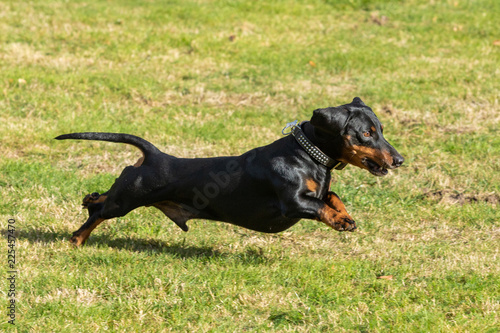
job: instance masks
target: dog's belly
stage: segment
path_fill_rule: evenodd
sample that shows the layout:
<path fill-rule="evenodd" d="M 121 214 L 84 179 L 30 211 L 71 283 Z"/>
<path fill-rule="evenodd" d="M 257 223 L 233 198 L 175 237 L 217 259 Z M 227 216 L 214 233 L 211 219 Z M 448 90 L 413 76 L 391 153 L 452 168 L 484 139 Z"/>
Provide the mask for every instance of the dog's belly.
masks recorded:
<path fill-rule="evenodd" d="M 253 179 L 252 181 L 240 181 L 238 186 L 225 190 L 221 189 L 220 193 L 212 198 L 205 196 L 206 202 L 201 201 L 200 195 L 194 196 L 191 199 L 194 208 L 200 208 L 200 217 L 208 219 L 231 223 L 246 228 L 262 232 L 273 233 L 279 232 L 287 229 L 297 223 L 300 219 L 296 218 L 291 219 L 283 215 L 282 207 L 282 203 L 268 182 Z M 203 203 L 207 204 L 204 206 L 198 206 Z"/>
<path fill-rule="evenodd" d="M 232 221 L 223 221 L 229 223 L 243 227 L 248 229 L 266 233 L 277 233 L 285 230 L 291 227 L 297 223 L 301 219 L 289 219 L 284 217 L 280 217 L 272 220 L 263 220 L 241 221 L 236 222 Z"/>
<path fill-rule="evenodd" d="M 229 223 L 260 232 L 275 233 L 283 231 L 291 227 L 299 221 L 299 218 L 290 218 L 283 216 L 280 209 L 274 204 L 270 204 L 270 202 L 261 202 L 255 201 L 255 205 L 243 204 L 237 201 L 235 202 L 228 201 L 227 206 L 223 207 L 210 207 L 210 209 L 214 214 L 214 218 L 209 218 L 211 219 Z"/>
<path fill-rule="evenodd" d="M 275 233 L 283 231 L 289 228 L 298 222 L 301 218 L 290 218 L 283 216 L 279 202 L 274 196 L 262 196 L 254 198 L 243 197 L 235 194 L 227 197 L 222 195 L 211 201 L 207 201 L 205 205 L 201 205 L 204 201 L 197 201 L 197 197 L 181 201 L 171 200 L 186 213 L 186 220 L 195 219 L 204 219 L 225 222 L 260 232 L 271 233 Z"/>
<path fill-rule="evenodd" d="M 205 219 L 225 222 L 261 232 L 275 233 L 288 229 L 299 221 L 298 217 L 290 218 L 283 215 L 283 204 L 280 200 L 272 180 L 280 175 L 273 174 L 272 167 L 268 163 L 269 159 L 264 159 L 265 163 L 254 163 L 252 157 L 256 155 L 252 151 L 239 157 L 225 157 L 201 159 L 181 159 L 166 157 L 161 161 L 161 167 L 155 168 L 163 171 L 168 177 L 158 177 L 154 174 L 150 174 L 150 183 L 154 184 L 157 178 L 164 180 L 152 186 L 153 190 L 146 195 L 143 205 L 152 205 L 159 201 L 167 201 L 178 205 L 176 215 L 182 214 L 185 221 L 193 219 Z M 291 192 L 295 190 L 294 184 L 288 184 Z"/>

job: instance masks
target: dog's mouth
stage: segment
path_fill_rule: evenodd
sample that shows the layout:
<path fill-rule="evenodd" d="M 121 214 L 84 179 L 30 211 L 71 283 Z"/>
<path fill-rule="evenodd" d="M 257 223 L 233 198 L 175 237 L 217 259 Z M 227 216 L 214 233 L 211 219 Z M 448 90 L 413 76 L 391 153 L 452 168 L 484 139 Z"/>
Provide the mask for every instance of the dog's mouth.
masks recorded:
<path fill-rule="evenodd" d="M 371 173 L 376 176 L 384 176 L 388 174 L 388 170 L 383 166 L 380 165 L 374 161 L 368 158 L 366 158 L 362 160 L 363 165 L 365 165 L 370 172 Z"/>

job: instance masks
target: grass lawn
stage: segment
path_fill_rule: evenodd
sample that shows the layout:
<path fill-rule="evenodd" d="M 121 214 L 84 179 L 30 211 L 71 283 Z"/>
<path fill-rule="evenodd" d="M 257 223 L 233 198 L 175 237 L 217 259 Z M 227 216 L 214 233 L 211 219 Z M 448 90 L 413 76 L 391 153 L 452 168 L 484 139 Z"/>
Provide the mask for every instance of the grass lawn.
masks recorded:
<path fill-rule="evenodd" d="M 5 236 L 0 242 L 3 249 L 2 277 L 8 277 L 8 221 L 14 221 L 16 240 L 15 325 L 8 323 L 9 284 L 6 278 L 0 288 L 0 330 L 20 332 L 455 332 L 498 332 L 500 328 L 500 29 L 500 2 L 495 0 L 425 0 L 179 1 L 0 1 L 0 228 Z M 125 132 L 142 136 L 166 152 L 181 157 L 235 155 L 276 140 L 287 121 L 309 119 L 314 109 L 348 103 L 357 95 L 373 108 L 385 126 L 385 136 L 406 159 L 404 166 L 381 179 L 352 166 L 334 173 L 333 191 L 339 194 L 360 228 L 357 233 L 339 233 L 316 221 L 303 220 L 287 231 L 272 236 L 221 223 L 202 220 L 189 221 L 190 231 L 186 234 L 154 208 L 140 208 L 127 216 L 102 223 L 82 248 L 72 248 L 67 239 L 87 218 L 80 206 L 84 194 L 107 190 L 124 167 L 134 163 L 140 155 L 137 149 L 122 144 L 53 140 L 59 134 L 81 131 Z"/>

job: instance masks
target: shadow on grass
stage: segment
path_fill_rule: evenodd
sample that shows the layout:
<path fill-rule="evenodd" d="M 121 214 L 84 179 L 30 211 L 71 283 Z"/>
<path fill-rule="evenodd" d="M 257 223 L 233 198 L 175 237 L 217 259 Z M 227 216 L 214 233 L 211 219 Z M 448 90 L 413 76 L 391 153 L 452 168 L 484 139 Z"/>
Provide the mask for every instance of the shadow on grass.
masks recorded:
<path fill-rule="evenodd" d="M 246 262 L 259 263 L 263 263 L 267 261 L 260 251 L 253 249 L 247 249 L 239 253 L 233 253 L 220 251 L 208 246 L 199 246 L 185 245 L 184 242 L 173 244 L 153 239 L 148 239 L 128 237 L 122 238 L 111 237 L 105 234 L 99 234 L 97 235 L 92 235 L 84 246 L 85 247 L 99 248 L 108 247 L 121 250 L 136 252 L 143 252 L 151 254 L 165 254 L 180 258 L 235 258 L 242 259 Z M 42 231 L 34 229 L 16 231 L 16 238 L 26 240 L 32 243 L 38 243 L 47 244 L 59 242 L 69 242 L 70 233 L 53 231 Z M 6 238 L 7 231 L 2 229 L 1 232 Z"/>

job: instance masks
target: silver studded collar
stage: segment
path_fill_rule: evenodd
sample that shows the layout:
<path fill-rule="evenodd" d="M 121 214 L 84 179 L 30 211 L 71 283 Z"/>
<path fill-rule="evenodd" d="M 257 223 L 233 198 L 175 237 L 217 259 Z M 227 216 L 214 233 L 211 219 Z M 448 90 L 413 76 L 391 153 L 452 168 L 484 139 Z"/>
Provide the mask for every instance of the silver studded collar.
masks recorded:
<path fill-rule="evenodd" d="M 341 170 L 347 165 L 339 161 L 331 158 L 324 153 L 309 140 L 305 135 L 301 128 L 302 122 L 297 125 L 298 121 L 286 124 L 286 126 L 281 133 L 286 134 L 292 134 L 301 147 L 315 160 L 321 164 L 329 168 L 333 168 L 337 170 Z M 285 133 L 286 129 L 290 128 L 291 126 L 291 130 L 289 133 Z"/>

